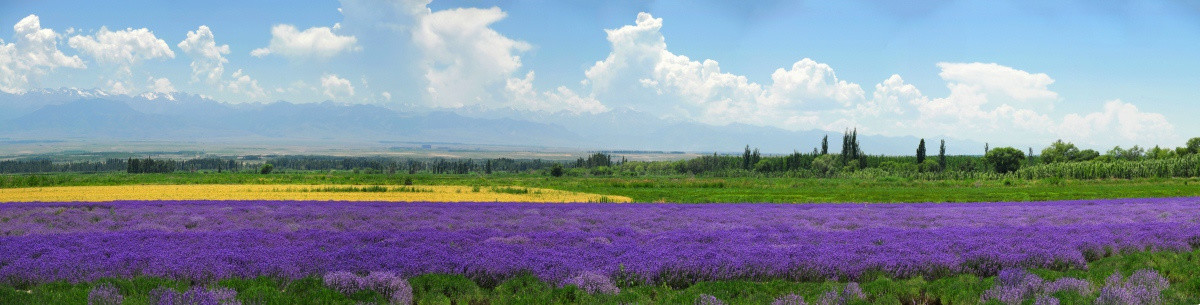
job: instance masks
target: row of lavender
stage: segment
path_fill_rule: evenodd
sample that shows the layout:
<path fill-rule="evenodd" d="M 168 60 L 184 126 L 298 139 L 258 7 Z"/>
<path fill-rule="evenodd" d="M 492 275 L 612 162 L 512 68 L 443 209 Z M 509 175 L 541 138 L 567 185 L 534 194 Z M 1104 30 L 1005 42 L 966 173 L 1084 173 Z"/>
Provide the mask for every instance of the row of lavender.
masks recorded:
<path fill-rule="evenodd" d="M 500 279 L 525 271 L 556 283 L 582 272 L 594 272 L 618 279 L 651 282 L 689 282 L 698 280 L 783 278 L 804 280 L 853 279 L 873 271 L 900 277 L 962 273 L 995 274 L 1003 268 L 1085 268 L 1088 260 L 1120 251 L 1185 250 L 1200 246 L 1200 198 L 1172 198 L 1018 203 L 842 205 L 793 205 L 753 204 L 681 205 L 651 204 L 414 203 L 284 202 L 258 201 L 196 202 L 0 203 L 0 282 L 23 283 L 146 275 L 199 280 L 257 276 L 302 277 L 336 271 L 362 272 L 387 270 L 405 277 L 427 273 L 456 273 L 480 279 Z"/>

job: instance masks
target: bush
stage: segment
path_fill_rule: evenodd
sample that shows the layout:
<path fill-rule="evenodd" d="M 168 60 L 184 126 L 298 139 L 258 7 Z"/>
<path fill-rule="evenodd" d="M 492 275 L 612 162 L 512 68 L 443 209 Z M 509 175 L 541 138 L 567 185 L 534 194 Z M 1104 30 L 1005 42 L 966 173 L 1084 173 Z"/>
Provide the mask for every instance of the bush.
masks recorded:
<path fill-rule="evenodd" d="M 262 174 L 270 174 L 272 171 L 274 166 L 268 162 L 261 167 L 260 172 Z"/>
<path fill-rule="evenodd" d="M 551 176 L 555 177 L 559 177 L 563 176 L 564 172 L 564 170 L 561 164 L 555 164 L 551 167 L 550 174 Z"/>

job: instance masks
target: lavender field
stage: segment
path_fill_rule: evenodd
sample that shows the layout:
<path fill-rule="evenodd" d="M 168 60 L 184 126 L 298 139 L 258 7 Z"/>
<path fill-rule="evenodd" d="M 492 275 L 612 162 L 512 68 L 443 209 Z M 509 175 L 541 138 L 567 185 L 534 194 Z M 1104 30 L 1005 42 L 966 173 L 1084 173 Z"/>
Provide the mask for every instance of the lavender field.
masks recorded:
<path fill-rule="evenodd" d="M 1006 269 L 1037 268 L 1060 270 L 1088 268 L 1088 262 L 1120 253 L 1153 250 L 1190 251 L 1200 246 L 1200 197 L 1003 203 L 927 204 L 832 204 L 810 205 L 748 204 L 598 204 L 197 201 L 74 203 L 11 203 L 0 205 L 0 281 L 9 285 L 26 285 L 61 280 L 76 282 L 108 277 L 122 278 L 149 276 L 201 281 L 233 277 L 299 278 L 341 271 L 360 273 L 386 271 L 406 278 L 430 273 L 459 274 L 485 284 L 528 273 L 553 284 L 579 274 L 600 274 L 622 282 L 681 286 L 708 280 L 744 280 L 851 281 L 870 275 L 937 278 L 965 273 L 991 277 Z"/>

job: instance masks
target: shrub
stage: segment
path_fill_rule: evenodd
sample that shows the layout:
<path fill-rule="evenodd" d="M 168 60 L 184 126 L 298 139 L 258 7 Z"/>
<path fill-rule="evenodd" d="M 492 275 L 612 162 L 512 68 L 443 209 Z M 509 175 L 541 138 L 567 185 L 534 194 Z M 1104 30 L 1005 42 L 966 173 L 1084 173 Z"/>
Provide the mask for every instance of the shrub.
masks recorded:
<path fill-rule="evenodd" d="M 124 299 L 119 290 L 113 285 L 109 283 L 103 283 L 96 286 L 88 293 L 87 302 L 88 305 L 118 305 L 122 303 Z"/>
<path fill-rule="evenodd" d="M 706 294 L 702 294 L 697 297 L 695 304 L 698 305 L 725 305 L 725 303 L 719 299 L 714 296 Z"/>
<path fill-rule="evenodd" d="M 241 302 L 236 299 L 237 292 L 229 288 L 216 288 L 207 290 L 202 287 L 194 287 L 182 293 L 169 288 L 161 287 L 149 291 L 149 304 L 164 305 L 241 305 Z"/>
<path fill-rule="evenodd" d="M 562 285 L 573 285 L 584 291 L 593 294 L 599 293 L 606 294 L 616 294 L 620 291 L 609 277 L 599 273 L 589 271 L 585 271 L 564 281 Z"/>
<path fill-rule="evenodd" d="M 413 291 L 408 282 L 395 274 L 390 272 L 372 272 L 365 276 L 359 276 L 353 273 L 344 271 L 334 271 L 326 274 L 323 278 L 325 285 L 330 287 L 344 294 L 352 294 L 360 291 L 367 290 L 374 291 L 388 297 L 390 304 L 412 304 L 413 298 Z"/>
<path fill-rule="evenodd" d="M 801 296 L 794 294 L 789 294 L 775 299 L 770 305 L 808 305 Z"/>

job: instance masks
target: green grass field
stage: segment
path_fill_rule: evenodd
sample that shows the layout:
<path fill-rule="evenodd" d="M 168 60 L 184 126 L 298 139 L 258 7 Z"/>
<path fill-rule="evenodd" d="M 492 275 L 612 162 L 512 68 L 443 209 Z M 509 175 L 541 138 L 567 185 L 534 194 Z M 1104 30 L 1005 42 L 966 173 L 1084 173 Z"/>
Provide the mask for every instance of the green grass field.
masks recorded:
<path fill-rule="evenodd" d="M 544 188 L 629 197 L 639 202 L 705 203 L 750 202 L 807 203 L 852 202 L 888 203 L 895 202 L 970 202 L 1159 197 L 1200 196 L 1200 178 L 1178 178 L 1115 180 L 912 180 L 888 177 L 876 179 L 813 179 L 765 177 L 712 178 L 677 176 L 612 177 L 553 177 L 529 175 L 442 175 L 420 174 L 414 175 L 358 174 L 347 172 L 290 172 L 265 175 L 243 173 L 87 174 L 0 175 L 0 188 L 48 186 L 155 184 L 328 184 L 403 185 L 408 179 L 415 185 L 461 185 L 491 187 L 519 186 Z"/>

